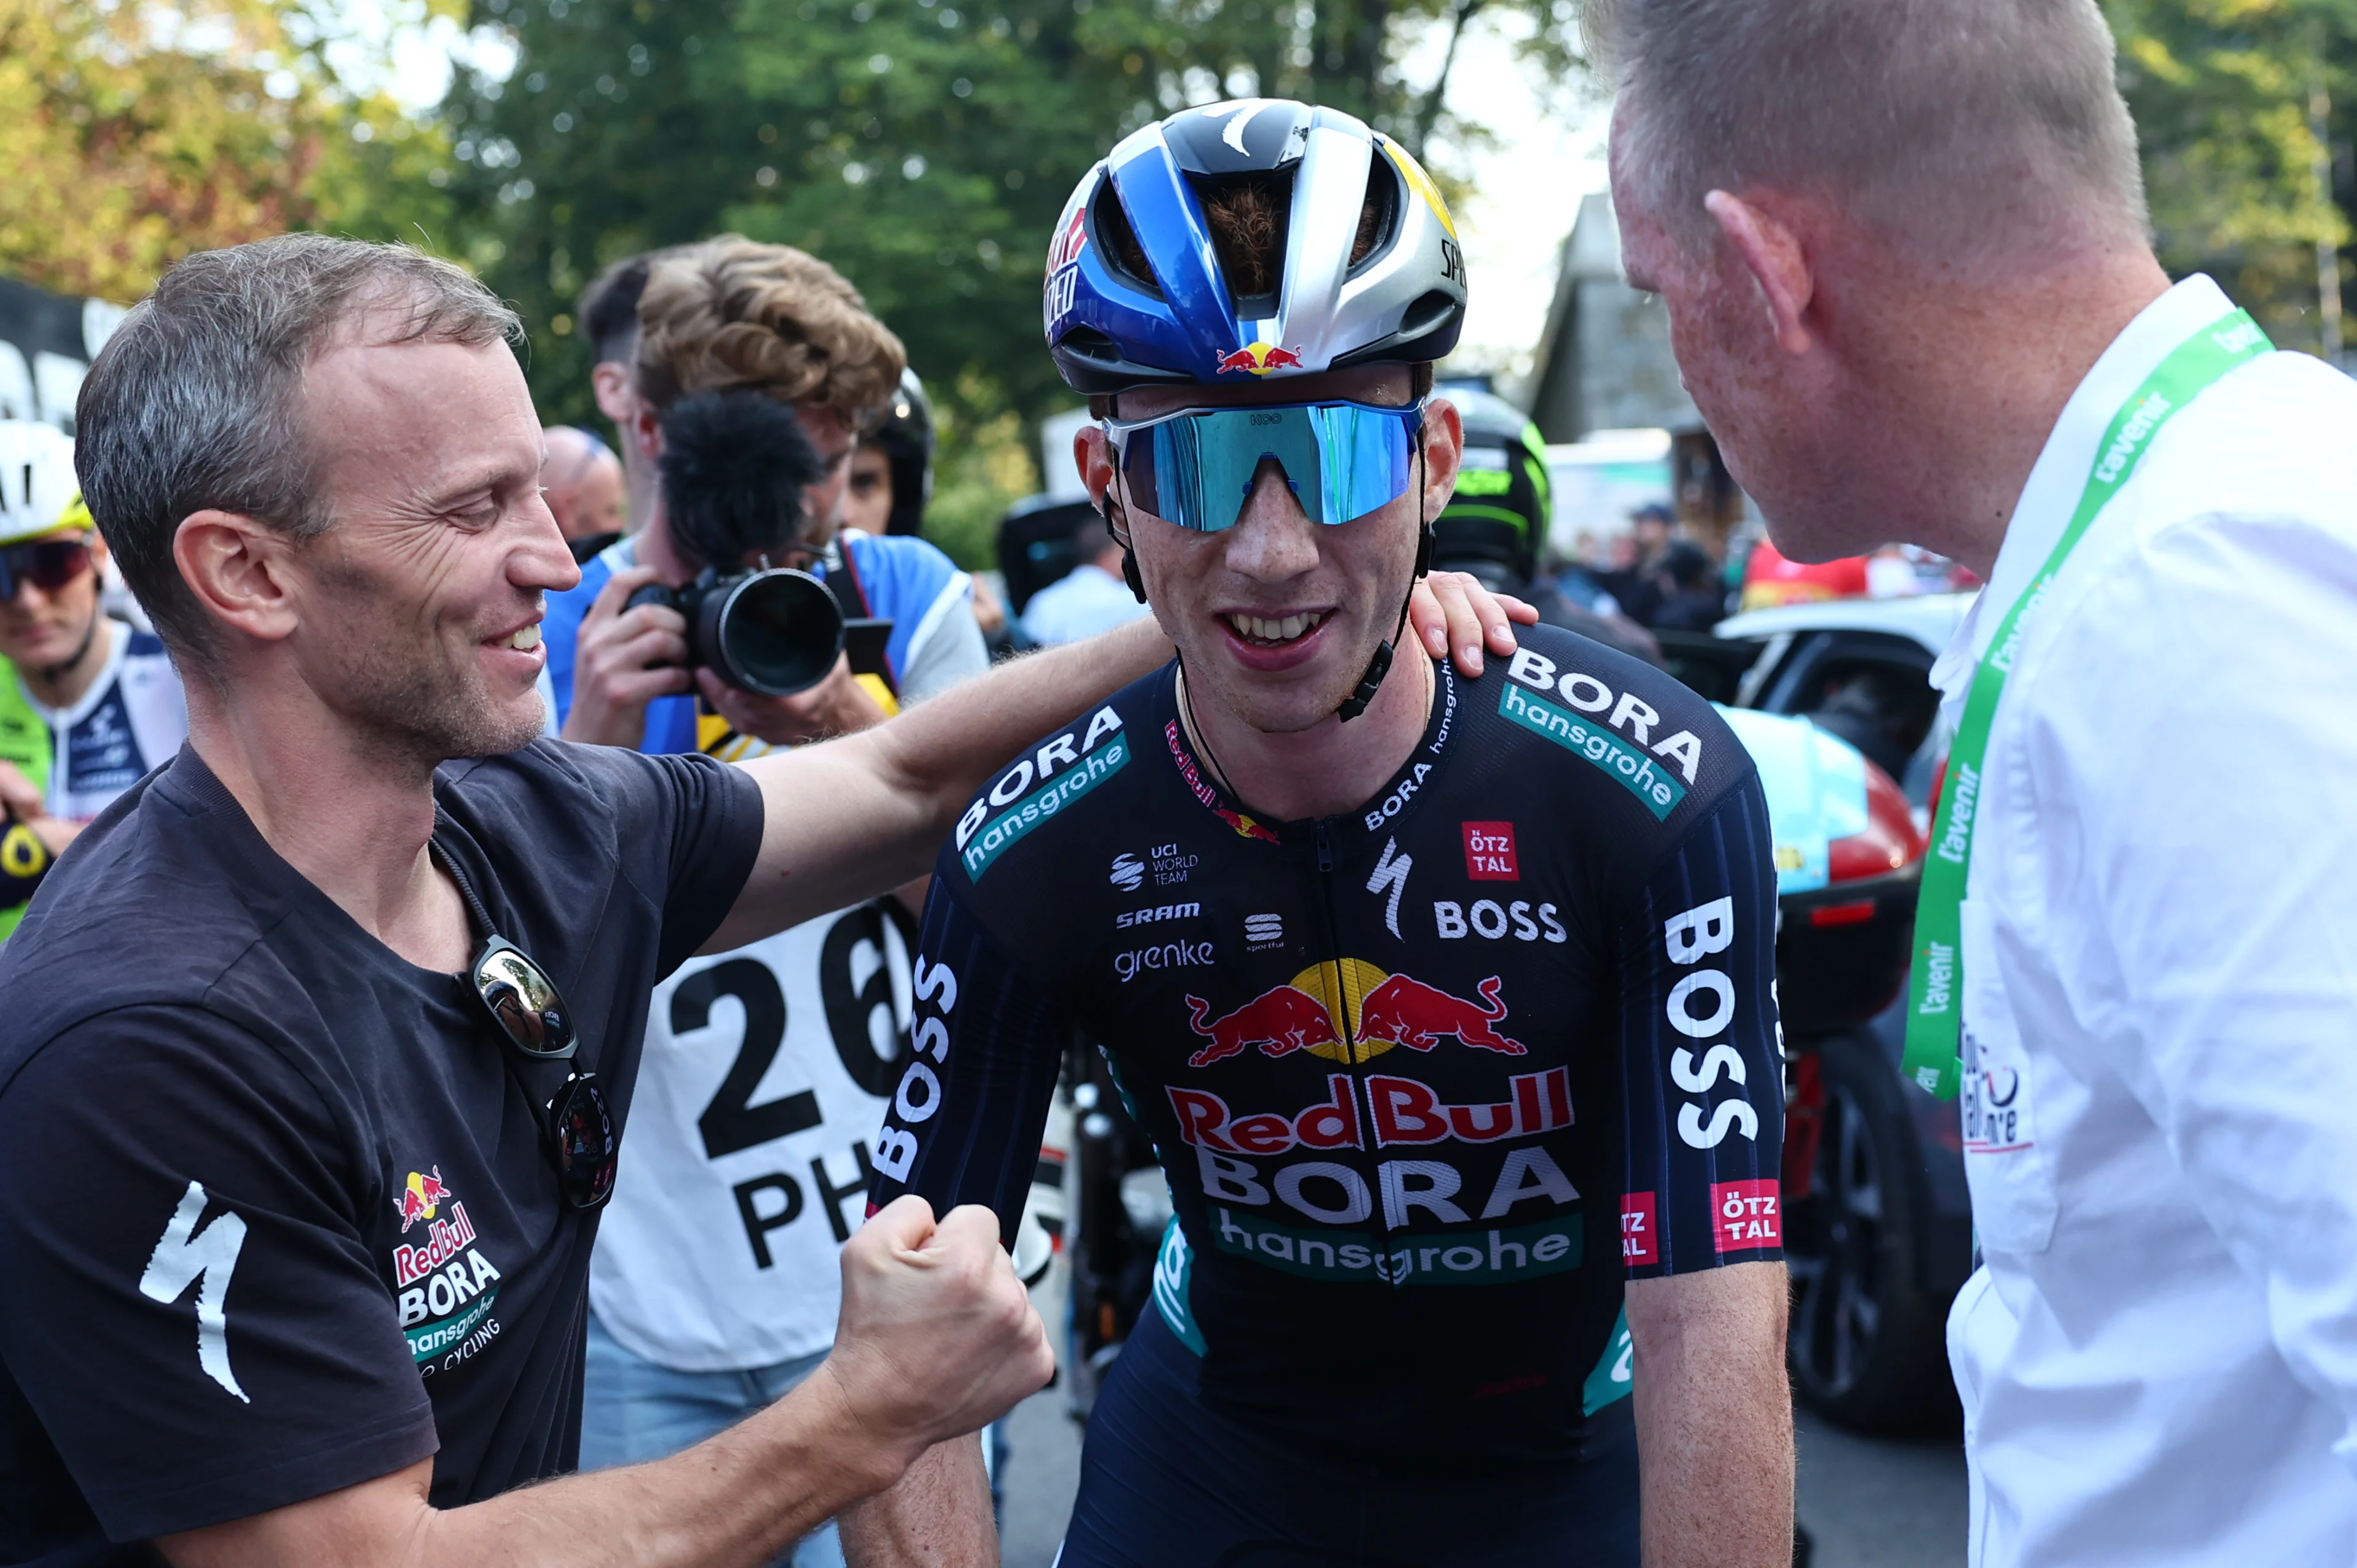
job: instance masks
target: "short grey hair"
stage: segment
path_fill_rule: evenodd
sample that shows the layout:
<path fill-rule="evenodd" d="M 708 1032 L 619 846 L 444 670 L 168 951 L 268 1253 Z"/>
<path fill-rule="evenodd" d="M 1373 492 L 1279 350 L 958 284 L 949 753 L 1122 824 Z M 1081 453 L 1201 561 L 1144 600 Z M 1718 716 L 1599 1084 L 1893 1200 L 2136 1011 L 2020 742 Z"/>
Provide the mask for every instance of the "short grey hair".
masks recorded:
<path fill-rule="evenodd" d="M 250 516 L 300 538 L 322 532 L 334 521 L 320 501 L 299 415 L 304 373 L 310 361 L 366 317 L 384 342 L 451 341 L 478 346 L 522 338 L 517 314 L 462 268 L 414 249 L 302 232 L 188 256 L 167 273 L 153 294 L 129 312 L 91 367 L 77 400 L 76 466 L 84 498 L 128 585 L 182 668 L 209 669 L 213 624 L 180 576 L 172 551 L 180 522 L 207 509 Z"/>
<path fill-rule="evenodd" d="M 2114 76 L 2115 43 L 2094 0 L 1587 0 L 1582 18 L 1590 53 L 1623 95 L 1615 168 L 1685 249 L 1715 230 L 1702 204 L 1709 190 L 1771 189 L 1824 196 L 1900 242 L 1959 260 L 2147 235 L 2147 222 L 2135 128 Z"/>

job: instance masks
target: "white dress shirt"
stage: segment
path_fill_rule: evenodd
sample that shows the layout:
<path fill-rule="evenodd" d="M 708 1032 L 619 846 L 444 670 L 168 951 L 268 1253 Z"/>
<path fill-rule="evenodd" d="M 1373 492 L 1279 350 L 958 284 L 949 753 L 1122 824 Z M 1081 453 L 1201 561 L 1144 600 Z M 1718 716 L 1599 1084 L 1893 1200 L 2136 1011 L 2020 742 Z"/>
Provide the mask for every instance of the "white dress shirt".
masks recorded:
<path fill-rule="evenodd" d="M 2357 1561 L 2357 384 L 2309 356 L 2280 351 L 2245 362 L 2183 407 L 2076 549 L 2033 618 L 1992 729 L 1963 923 L 1966 1165 L 1984 1261 L 1952 1309 L 1948 1345 L 1966 1412 L 1975 1565 L 2149 1564 L 2295 1568 Z M 1989 583 L 1932 676 L 1956 704 L 2000 618 L 2037 574 L 2077 502 L 2111 417 L 2175 346 L 2232 307 L 2210 279 L 2194 276 L 2153 303 L 2111 345 L 2068 403 L 2023 491 Z"/>

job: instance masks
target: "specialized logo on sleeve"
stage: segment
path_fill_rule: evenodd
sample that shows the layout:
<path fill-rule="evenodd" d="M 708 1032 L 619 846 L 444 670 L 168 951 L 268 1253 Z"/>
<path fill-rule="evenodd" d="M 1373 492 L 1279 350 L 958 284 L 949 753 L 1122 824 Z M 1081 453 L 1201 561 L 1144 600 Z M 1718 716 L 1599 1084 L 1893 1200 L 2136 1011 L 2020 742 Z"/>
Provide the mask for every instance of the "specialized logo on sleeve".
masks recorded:
<path fill-rule="evenodd" d="M 978 879 L 1003 852 L 1067 806 L 1073 803 L 1125 766 L 1130 752 L 1119 714 L 1107 705 L 1098 710 L 1083 731 L 1069 731 L 1051 739 L 999 777 L 983 798 L 973 802 L 956 827 L 955 845 L 969 877 Z"/>
<path fill-rule="evenodd" d="M 501 1326 L 492 1313 L 502 1274 L 479 1246 L 477 1232 L 464 1207 L 439 1176 L 438 1165 L 426 1173 L 411 1171 L 394 1201 L 403 1217 L 404 1235 L 414 1224 L 425 1223 L 425 1238 L 417 1244 L 396 1244 L 392 1258 L 402 1330 L 423 1376 L 455 1369 L 498 1337 Z"/>
<path fill-rule="evenodd" d="M 1501 715 L 1592 763 L 1635 796 L 1657 820 L 1664 820 L 1681 803 L 1698 774 L 1702 742 L 1693 732 L 1682 729 L 1655 742 L 1652 732 L 1663 723 L 1659 712 L 1633 693 L 1616 693 L 1600 680 L 1580 671 L 1560 671 L 1554 660 L 1523 648 L 1512 659 L 1499 709 Z M 1569 707 L 1533 696 L 1531 693 L 1554 693 Z"/>
<path fill-rule="evenodd" d="M 224 1211 L 199 1230 L 197 1224 L 208 1204 L 208 1193 L 199 1182 L 191 1180 L 157 1242 L 137 1284 L 142 1295 L 167 1305 L 176 1303 L 192 1283 L 199 1287 L 196 1306 L 199 1369 L 242 1402 L 252 1403 L 231 1371 L 227 1345 L 225 1308 L 229 1288 L 248 1230 L 245 1220 L 233 1211 Z"/>

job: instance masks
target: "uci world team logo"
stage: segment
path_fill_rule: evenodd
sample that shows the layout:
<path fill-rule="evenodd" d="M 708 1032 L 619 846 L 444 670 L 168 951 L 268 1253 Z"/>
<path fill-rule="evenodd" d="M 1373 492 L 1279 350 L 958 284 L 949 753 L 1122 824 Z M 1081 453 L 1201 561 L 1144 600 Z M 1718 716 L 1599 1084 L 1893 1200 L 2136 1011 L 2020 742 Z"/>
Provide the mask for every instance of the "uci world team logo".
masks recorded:
<path fill-rule="evenodd" d="M 1389 973 L 1361 959 L 1348 958 L 1312 966 L 1229 1012 L 1212 1018 L 1209 1003 L 1192 994 L 1186 996 L 1190 1028 L 1208 1042 L 1189 1058 L 1189 1067 L 1200 1068 L 1254 1048 L 1272 1058 L 1301 1051 L 1341 1063 L 1364 1062 L 1398 1046 L 1426 1053 L 1443 1037 L 1453 1036 L 1463 1046 L 1511 1056 L 1526 1055 L 1526 1047 L 1497 1030 L 1508 1013 L 1498 975 L 1479 982 L 1476 1000 L 1460 997 L 1408 975 Z"/>

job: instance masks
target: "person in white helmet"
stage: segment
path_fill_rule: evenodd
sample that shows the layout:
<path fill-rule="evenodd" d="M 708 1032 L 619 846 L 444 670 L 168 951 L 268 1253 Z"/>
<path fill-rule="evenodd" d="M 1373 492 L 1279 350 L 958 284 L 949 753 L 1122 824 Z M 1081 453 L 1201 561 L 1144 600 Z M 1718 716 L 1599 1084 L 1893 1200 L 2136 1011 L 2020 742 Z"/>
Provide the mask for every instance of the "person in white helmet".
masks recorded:
<path fill-rule="evenodd" d="M 7 812 L 6 843 L 0 850 L 0 940 L 15 929 L 50 860 L 125 788 L 177 752 L 188 731 L 180 681 L 156 637 L 106 613 L 102 602 L 106 549 L 80 498 L 72 466 L 73 442 L 46 423 L 0 421 L 0 803 Z"/>

